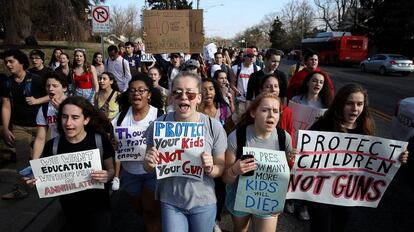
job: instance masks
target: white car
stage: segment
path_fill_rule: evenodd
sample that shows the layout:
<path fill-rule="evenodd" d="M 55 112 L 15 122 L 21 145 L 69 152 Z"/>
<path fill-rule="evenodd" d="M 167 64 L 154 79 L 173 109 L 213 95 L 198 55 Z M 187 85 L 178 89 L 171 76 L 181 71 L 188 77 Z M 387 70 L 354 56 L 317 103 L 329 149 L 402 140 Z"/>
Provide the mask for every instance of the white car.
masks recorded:
<path fill-rule="evenodd" d="M 414 72 L 414 66 L 413 61 L 404 56 L 397 54 L 376 54 L 369 58 L 368 58 L 360 63 L 360 67 L 361 71 L 365 72 L 369 72 L 371 71 L 375 72 L 379 72 L 380 75 L 384 75 L 388 73 L 399 73 L 405 76 L 409 75 L 410 73 Z"/>
<path fill-rule="evenodd" d="M 414 97 L 411 97 L 400 100 L 396 107 L 395 114 L 392 119 L 391 125 L 392 137 L 398 140 L 407 141 L 414 136 Z"/>

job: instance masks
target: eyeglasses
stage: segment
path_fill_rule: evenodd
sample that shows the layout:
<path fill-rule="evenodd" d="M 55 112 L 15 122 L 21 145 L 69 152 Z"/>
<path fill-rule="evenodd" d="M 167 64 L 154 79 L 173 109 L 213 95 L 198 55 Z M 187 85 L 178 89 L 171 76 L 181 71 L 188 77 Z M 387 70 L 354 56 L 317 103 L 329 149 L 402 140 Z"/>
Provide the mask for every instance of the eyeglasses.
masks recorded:
<path fill-rule="evenodd" d="M 172 91 L 172 96 L 176 99 L 178 99 L 184 95 L 182 94 L 185 94 L 189 100 L 194 100 L 198 93 L 191 91 L 193 90 L 187 91 L 185 91 L 177 89 L 177 90 Z"/>
<path fill-rule="evenodd" d="M 138 92 L 138 94 L 142 95 L 146 92 L 150 90 L 149 89 L 145 89 L 141 88 L 140 89 L 130 88 L 129 91 L 129 93 L 133 94 L 137 92 Z"/>
<path fill-rule="evenodd" d="M 42 59 L 40 57 L 30 57 L 31 60 L 35 60 Z"/>

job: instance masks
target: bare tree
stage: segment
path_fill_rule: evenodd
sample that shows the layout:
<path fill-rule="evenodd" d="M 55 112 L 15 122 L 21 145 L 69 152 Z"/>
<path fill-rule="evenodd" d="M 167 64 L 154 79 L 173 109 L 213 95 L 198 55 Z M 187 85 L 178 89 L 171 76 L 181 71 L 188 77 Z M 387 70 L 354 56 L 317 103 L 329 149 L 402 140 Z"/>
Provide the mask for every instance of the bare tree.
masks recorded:
<path fill-rule="evenodd" d="M 131 4 L 127 8 L 123 8 L 116 6 L 113 7 L 111 17 L 110 24 L 113 30 L 113 32 L 117 37 L 124 36 L 130 40 L 134 37 L 139 37 L 141 31 L 140 28 L 140 11 L 135 5 Z"/>
<path fill-rule="evenodd" d="M 281 20 L 284 26 L 284 30 L 285 30 L 288 36 L 287 40 L 287 47 L 294 48 L 299 48 L 301 41 L 301 39 L 312 33 L 312 30 L 316 22 L 315 22 L 314 18 L 313 9 L 311 5 L 305 0 L 292 0 L 285 5 L 282 10 L 282 15 Z"/>
<path fill-rule="evenodd" d="M 353 14 L 357 12 L 356 10 L 359 5 L 359 0 L 314 0 L 315 5 L 318 9 L 319 18 L 324 21 L 326 31 L 328 28 L 333 31 L 345 29 L 344 23 L 346 20 L 346 15 L 351 20 L 356 17 Z"/>

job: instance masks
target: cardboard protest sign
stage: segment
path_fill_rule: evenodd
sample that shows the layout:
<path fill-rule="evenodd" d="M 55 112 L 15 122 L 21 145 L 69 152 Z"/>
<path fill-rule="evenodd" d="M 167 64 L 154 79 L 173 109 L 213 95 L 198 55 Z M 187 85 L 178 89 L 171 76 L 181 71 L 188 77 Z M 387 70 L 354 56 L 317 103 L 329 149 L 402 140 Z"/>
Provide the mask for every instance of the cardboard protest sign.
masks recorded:
<path fill-rule="evenodd" d="M 36 185 L 39 196 L 41 198 L 53 197 L 72 193 L 82 191 L 88 189 L 104 189 L 104 184 L 102 183 L 91 181 L 90 173 L 94 170 L 102 170 L 99 150 L 96 149 L 72 153 L 68 153 L 32 160 L 30 160 L 30 164 L 33 170 L 34 178 L 37 179 Z"/>
<path fill-rule="evenodd" d="M 141 55 L 141 62 L 156 62 L 156 60 L 154 56 L 152 54 L 148 53 L 145 53 Z"/>
<path fill-rule="evenodd" d="M 244 176 L 240 175 L 239 178 L 235 204 L 235 210 L 256 214 L 268 214 L 281 212 L 283 211 L 289 180 L 289 167 L 287 163 L 285 151 L 278 151 L 249 147 L 243 147 L 243 154 L 253 154 L 255 158 L 257 166 L 253 176 Z"/>
<path fill-rule="evenodd" d="M 155 54 L 180 52 L 199 53 L 203 52 L 204 37 L 203 24 L 203 10 L 144 10 L 144 30 L 146 34 L 146 51 Z"/>
<path fill-rule="evenodd" d="M 407 142 L 391 140 L 370 136 L 342 133 L 311 131 L 303 131 L 299 131 L 298 148 L 299 154 L 295 160 L 295 164 L 291 172 L 291 176 L 289 186 L 288 199 L 301 199 L 328 204 L 346 206 L 354 206 L 377 207 L 389 184 L 400 167 L 399 156 L 407 147 Z"/>
<path fill-rule="evenodd" d="M 291 109 L 293 117 L 293 129 L 295 141 L 297 141 L 298 137 L 298 131 L 300 130 L 304 130 L 309 129 L 310 126 L 320 117 L 325 113 L 327 109 L 321 109 L 301 104 L 291 101 L 289 101 L 289 108 Z"/>
<path fill-rule="evenodd" d="M 143 161 L 145 156 L 146 146 L 146 141 L 145 132 L 148 127 L 140 126 L 130 126 L 126 127 L 115 127 L 114 131 L 114 135 L 118 142 L 118 147 L 116 150 L 115 159 L 122 161 Z"/>
<path fill-rule="evenodd" d="M 156 171 L 157 179 L 161 179 L 174 176 L 181 177 L 185 177 L 199 180 L 203 180 L 203 174 L 204 172 L 202 166 L 201 155 L 204 151 L 204 145 L 205 141 L 204 134 L 204 123 L 188 122 L 168 122 L 156 121 L 154 124 L 154 145 L 159 153 Z"/>

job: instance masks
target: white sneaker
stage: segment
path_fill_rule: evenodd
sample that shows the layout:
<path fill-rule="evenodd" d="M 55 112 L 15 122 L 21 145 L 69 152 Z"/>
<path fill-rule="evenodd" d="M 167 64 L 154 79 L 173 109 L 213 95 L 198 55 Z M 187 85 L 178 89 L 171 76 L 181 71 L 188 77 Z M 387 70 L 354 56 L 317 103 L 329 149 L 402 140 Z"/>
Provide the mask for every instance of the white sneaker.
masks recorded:
<path fill-rule="evenodd" d="M 112 190 L 114 191 L 119 190 L 120 186 L 120 179 L 118 177 L 114 177 L 112 183 Z"/>
<path fill-rule="evenodd" d="M 214 232 L 222 232 L 221 228 L 220 228 L 218 223 L 217 220 L 214 226 L 213 231 Z"/>

